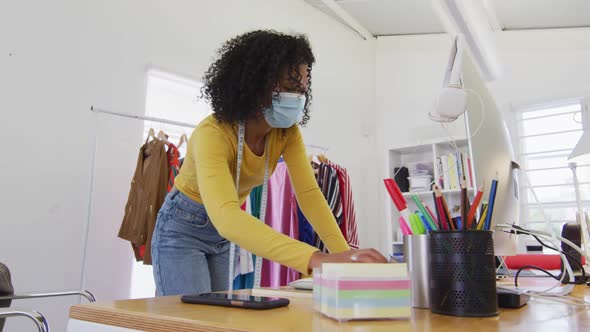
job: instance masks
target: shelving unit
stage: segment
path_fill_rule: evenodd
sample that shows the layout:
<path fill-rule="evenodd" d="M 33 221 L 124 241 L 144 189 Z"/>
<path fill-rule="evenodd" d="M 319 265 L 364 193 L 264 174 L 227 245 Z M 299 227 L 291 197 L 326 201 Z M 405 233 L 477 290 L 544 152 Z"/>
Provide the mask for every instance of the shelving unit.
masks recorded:
<path fill-rule="evenodd" d="M 389 177 L 394 178 L 395 168 L 418 162 L 429 166 L 432 170 L 431 175 L 438 185 L 442 175 L 437 166 L 437 157 L 456 152 L 456 148 L 446 141 L 440 140 L 421 145 L 404 147 L 389 149 L 388 154 L 389 159 L 388 167 Z M 436 210 L 432 196 L 433 192 L 429 190 L 424 191 L 408 192 L 404 192 L 403 195 L 406 199 L 409 208 L 413 213 L 417 208 L 412 198 L 415 193 L 432 211 Z M 399 223 L 399 217 L 401 216 L 388 196 L 387 202 L 388 206 L 388 218 L 392 222 L 393 238 L 394 244 L 403 240 L 398 237 Z M 460 205 L 460 189 L 443 189 L 442 191 L 448 204 L 450 209 Z M 455 143 L 459 151 L 472 159 L 471 148 L 467 139 L 458 139 Z M 475 195 L 477 186 L 476 177 L 476 173 L 471 164 L 471 173 L 472 185 L 467 189 L 471 200 Z M 450 213 L 454 216 L 458 215 L 459 211 L 453 212 Z"/>

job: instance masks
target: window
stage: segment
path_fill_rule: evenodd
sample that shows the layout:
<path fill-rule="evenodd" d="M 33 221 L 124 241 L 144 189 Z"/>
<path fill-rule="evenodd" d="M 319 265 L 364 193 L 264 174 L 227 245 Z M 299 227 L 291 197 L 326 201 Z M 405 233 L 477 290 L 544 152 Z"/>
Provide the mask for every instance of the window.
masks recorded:
<path fill-rule="evenodd" d="M 583 129 L 581 121 L 582 100 L 576 99 L 531 106 L 519 109 L 515 112 L 516 120 L 514 128 L 518 132 L 514 135 L 520 155 L 521 166 L 531 182 L 522 181 L 521 193 L 522 197 L 521 222 L 526 228 L 545 229 L 543 213 L 536 202 L 535 194 L 542 206 L 547 217 L 552 224 L 555 231 L 560 231 L 563 223 L 576 221 L 576 199 L 572 173 L 568 165 L 567 157 L 583 133 Z M 580 187 L 581 198 L 584 208 L 590 206 L 590 164 L 580 164 L 577 170 Z"/>
<path fill-rule="evenodd" d="M 210 106 L 203 100 L 199 98 L 202 84 L 198 81 L 182 77 L 158 70 L 153 69 L 148 71 L 147 82 L 146 107 L 145 116 L 158 118 L 195 125 L 212 113 Z M 153 128 L 157 134 L 160 130 L 164 131 L 168 136 L 169 141 L 176 144 L 183 133 L 189 136 L 193 129 L 187 127 L 148 121 L 144 121 L 144 140 L 146 139 L 150 128 Z M 182 157 L 185 153 L 185 146 L 180 148 Z"/>
<path fill-rule="evenodd" d="M 195 125 L 212 113 L 209 104 L 199 98 L 202 83 L 162 71 L 153 69 L 148 71 L 147 76 L 146 107 L 145 116 L 163 119 Z M 133 262 L 132 276 L 130 296 L 134 298 L 153 297 L 155 293 L 152 268 L 140 262 Z M 190 135 L 193 128 L 150 121 L 144 121 L 143 141 L 147 139 L 149 129 L 153 128 L 156 134 L 162 129 L 168 136 L 168 141 L 177 145 L 182 134 Z M 186 144 L 179 148 L 182 157 L 186 156 Z"/>

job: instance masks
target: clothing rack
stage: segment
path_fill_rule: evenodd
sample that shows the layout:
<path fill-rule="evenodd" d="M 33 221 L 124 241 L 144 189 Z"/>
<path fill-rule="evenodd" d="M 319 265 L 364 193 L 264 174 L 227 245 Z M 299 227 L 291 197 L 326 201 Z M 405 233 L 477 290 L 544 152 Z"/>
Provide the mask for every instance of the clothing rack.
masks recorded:
<path fill-rule="evenodd" d="M 92 153 L 91 176 L 86 220 L 83 226 L 82 239 L 83 252 L 81 256 L 81 264 L 82 268 L 80 278 L 80 289 L 85 289 L 86 275 L 86 266 L 88 242 L 89 233 L 92 209 L 92 198 L 94 190 L 95 163 L 96 159 L 96 152 L 98 131 L 96 121 L 93 130 L 93 135 L 94 137 L 92 147 Z M 100 113 L 123 117 L 160 123 L 174 125 L 191 128 L 196 128 L 195 124 L 186 123 L 148 116 L 135 115 L 111 111 L 95 107 L 91 104 L 90 111 L 96 114 Z"/>
<path fill-rule="evenodd" d="M 106 110 L 98 108 L 91 106 L 90 109 L 93 112 L 97 113 L 101 113 L 124 117 L 136 119 L 149 121 L 168 124 L 186 127 L 195 129 L 193 128 L 197 127 L 193 124 L 175 121 L 159 118 L 147 116 L 134 115 Z"/>
<path fill-rule="evenodd" d="M 193 124 L 175 121 L 159 118 L 154 117 L 146 116 L 135 115 L 117 112 L 107 110 L 95 107 L 91 105 L 90 109 L 92 112 L 108 114 L 118 116 L 143 120 L 161 123 L 176 125 L 195 129 L 196 126 Z M 322 146 L 311 144 L 304 145 L 308 148 L 313 148 L 321 150 L 327 152 L 330 148 Z"/>

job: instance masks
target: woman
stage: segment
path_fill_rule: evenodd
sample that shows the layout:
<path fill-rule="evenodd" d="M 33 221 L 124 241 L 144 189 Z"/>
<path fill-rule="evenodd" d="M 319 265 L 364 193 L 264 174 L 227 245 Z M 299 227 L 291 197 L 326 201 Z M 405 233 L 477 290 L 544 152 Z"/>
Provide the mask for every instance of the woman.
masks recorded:
<path fill-rule="evenodd" d="M 159 213 L 152 241 L 153 264 L 157 295 L 169 295 L 227 290 L 229 282 L 229 240 L 255 254 L 290 267 L 307 274 L 315 267 L 325 262 L 386 262 L 385 258 L 374 249 L 350 250 L 316 182 L 297 123 L 305 125 L 309 119 L 309 106 L 311 98 L 311 67 L 315 60 L 306 36 L 282 34 L 274 31 L 254 31 L 236 37 L 226 42 L 220 49 L 218 58 L 204 75 L 203 95 L 211 104 L 214 114 L 201 122 L 190 137 L 183 166 L 175 182 L 175 187 L 168 195 Z M 279 233 L 239 208 L 253 188 L 261 184 L 273 171 L 281 155 L 284 159 L 301 209 L 330 251 L 328 255 L 315 248 Z"/>

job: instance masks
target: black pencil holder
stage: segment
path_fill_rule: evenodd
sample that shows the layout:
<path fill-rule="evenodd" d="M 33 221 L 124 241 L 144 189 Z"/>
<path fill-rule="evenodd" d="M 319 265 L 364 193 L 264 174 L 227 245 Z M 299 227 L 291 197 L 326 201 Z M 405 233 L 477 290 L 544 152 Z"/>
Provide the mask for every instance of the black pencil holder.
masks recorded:
<path fill-rule="evenodd" d="M 467 317 L 485 317 L 498 315 L 498 309 L 496 285 L 495 262 L 492 231 L 477 231 L 453 231 L 433 232 L 429 233 L 430 241 L 430 264 L 431 278 L 430 287 L 431 309 L 433 313 Z"/>

